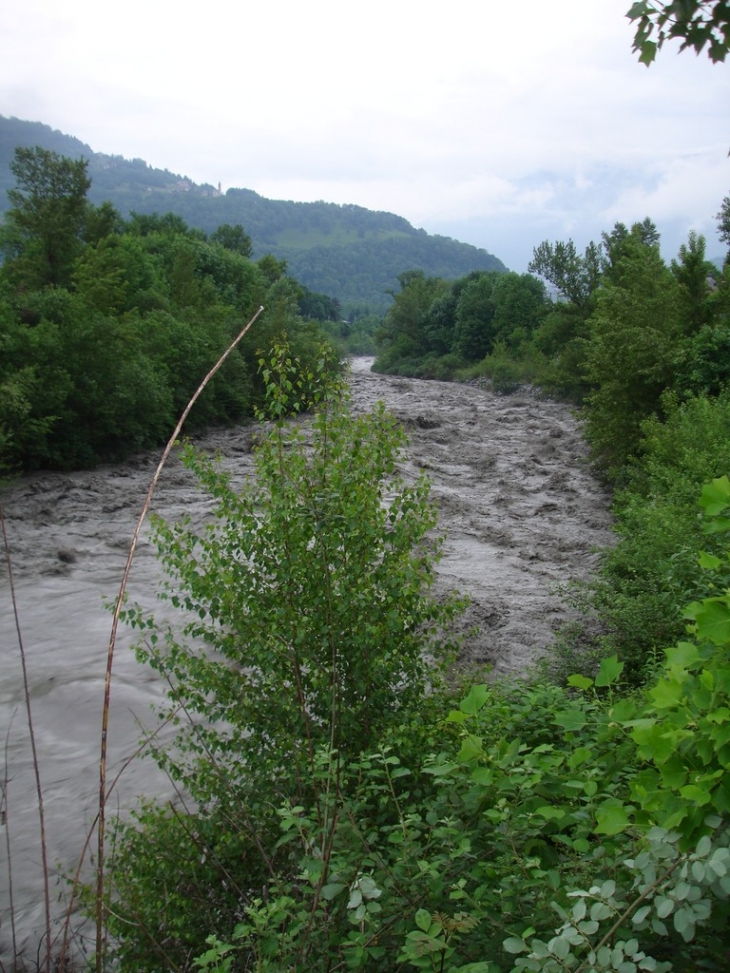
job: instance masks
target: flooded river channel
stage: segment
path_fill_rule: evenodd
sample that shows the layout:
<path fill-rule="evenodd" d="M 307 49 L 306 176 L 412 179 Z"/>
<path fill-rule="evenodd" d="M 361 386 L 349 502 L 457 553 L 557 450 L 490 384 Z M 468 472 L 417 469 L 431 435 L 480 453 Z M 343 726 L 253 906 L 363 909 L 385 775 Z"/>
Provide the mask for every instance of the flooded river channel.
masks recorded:
<path fill-rule="evenodd" d="M 611 542 L 608 498 L 590 473 L 579 429 L 569 407 L 525 393 L 499 397 L 482 388 L 373 375 L 368 358 L 354 361 L 351 379 L 355 409 L 366 410 L 380 399 L 407 427 L 411 441 L 401 466 L 406 479 L 427 472 L 446 539 L 438 584 L 470 594 L 471 604 L 462 623 L 467 636 L 463 662 L 491 665 L 496 673 L 523 673 L 549 643 L 566 613 L 555 587 L 590 574 L 596 563 L 595 549 Z M 10 551 L 19 625 L 25 651 L 48 832 L 48 860 L 53 872 L 52 905 L 56 919 L 63 914 L 66 888 L 55 872 L 73 870 L 96 812 L 102 700 L 111 615 L 105 605 L 116 597 L 134 528 L 160 454 L 150 452 L 118 466 L 71 474 L 37 473 L 0 489 Z M 0 739 L 2 743 L 3 818 L 0 824 L 0 962 L 10 969 L 14 942 L 31 966 L 44 925 L 36 789 L 29 744 L 18 638 L 6 563 L 0 569 Z M 152 725 L 151 707 L 163 692 L 154 675 L 137 665 L 130 647 L 131 633 L 121 630 L 117 642 L 109 736 L 109 781 L 136 749 L 144 725 Z M 162 476 L 152 508 L 170 520 L 183 513 L 205 518 L 209 502 L 173 456 Z M 251 472 L 252 427 L 212 431 L 196 440 L 204 449 L 219 453 L 234 478 Z M 150 762 L 136 760 L 122 773 L 112 806 L 129 807 L 139 795 L 172 797 L 170 785 Z M 130 576 L 129 599 L 152 608 L 161 574 L 152 546 L 143 536 Z"/>

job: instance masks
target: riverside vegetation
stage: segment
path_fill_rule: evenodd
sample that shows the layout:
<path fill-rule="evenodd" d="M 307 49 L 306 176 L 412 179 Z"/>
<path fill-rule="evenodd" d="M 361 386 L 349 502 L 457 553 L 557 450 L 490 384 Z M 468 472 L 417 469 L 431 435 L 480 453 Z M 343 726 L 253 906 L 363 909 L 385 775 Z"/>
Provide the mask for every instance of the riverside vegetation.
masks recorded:
<path fill-rule="evenodd" d="M 573 594 L 595 618 L 563 635 L 555 670 L 518 682 L 490 683 L 484 673 L 454 686 L 444 671 L 454 650 L 448 626 L 461 607 L 459 597 L 438 601 L 429 594 L 439 550 L 426 480 L 407 486 L 395 475 L 404 433 L 382 409 L 354 418 L 331 351 L 312 340 L 301 354 L 274 330 L 252 361 L 258 415 L 268 423 L 256 451 L 257 477 L 237 493 L 215 466 L 189 450 L 185 458 L 213 499 L 210 526 L 156 523 L 156 540 L 172 581 L 166 595 L 181 611 L 183 630 L 162 627 L 129 605 L 125 618 L 139 629 L 139 658 L 169 679 L 169 705 L 160 715 L 179 729 L 176 748 L 150 751 L 180 789 L 173 806 L 144 805 L 113 832 L 101 913 L 107 938 L 96 969 L 237 971 L 418 969 L 439 973 L 725 971 L 729 956 L 730 846 L 728 768 L 730 757 L 730 483 L 728 479 L 727 278 L 706 264 L 702 239 L 693 237 L 668 269 L 661 260 L 655 230 L 647 222 L 614 230 L 581 257 L 571 243 L 537 247 L 533 269 L 557 286 L 563 298 L 553 304 L 532 278 L 478 276 L 453 284 L 407 273 L 381 334 L 380 367 L 408 371 L 438 364 L 444 377 L 472 365 L 502 388 L 528 380 L 580 403 L 596 463 L 615 490 L 619 544 L 607 555 L 597 583 Z M 308 410 L 315 414 L 310 427 L 289 417 Z M 693 28 L 702 4 L 687 4 Z M 632 7 L 643 24 L 650 4 Z"/>
<path fill-rule="evenodd" d="M 728 646 L 730 642 L 729 555 L 699 555 L 706 595 L 677 610 L 689 623 L 681 640 L 666 649 L 641 688 L 626 681 L 626 667 L 615 655 L 603 659 L 591 675 L 573 674 L 561 685 L 547 679 L 455 685 L 444 677 L 452 652 L 447 626 L 462 605 L 457 597 L 436 602 L 429 594 L 439 548 L 426 480 L 407 486 L 394 475 L 404 433 L 382 409 L 360 417 L 350 415 L 346 385 L 330 377 L 324 356 L 315 369 L 304 369 L 281 344 L 258 361 L 266 388 L 269 433 L 256 449 L 256 476 L 238 493 L 212 463 L 188 450 L 185 457 L 214 501 L 208 528 L 156 521 L 157 544 L 172 581 L 166 596 L 185 613 L 183 635 L 129 606 L 125 618 L 139 629 L 139 658 L 165 676 L 171 691 L 160 717 L 178 725 L 177 745 L 150 751 L 180 789 L 172 806 L 145 805 L 116 828 L 104 904 L 109 942 L 103 964 L 126 970 L 424 970 L 462 972 L 724 970 L 727 964 L 727 921 L 730 890 Z M 723 476 L 705 487 L 700 498 L 705 538 L 728 546 L 730 482 Z M 311 428 L 284 418 L 314 406 Z"/>
<path fill-rule="evenodd" d="M 0 473 L 43 468 L 71 469 L 123 458 L 132 451 L 164 443 L 198 383 L 258 306 L 267 305 L 254 336 L 246 337 L 225 363 L 221 380 L 208 387 L 196 406 L 194 421 L 200 426 L 250 418 L 264 393 L 256 368 L 256 351 L 286 329 L 292 348 L 304 363 L 317 356 L 323 321 L 339 318 L 338 302 L 307 290 L 286 274 L 285 264 L 270 255 L 250 260 L 251 242 L 241 226 L 222 225 L 209 235 L 192 229 L 177 216 L 132 216 L 126 223 L 109 203 L 89 204 L 87 165 L 39 148 L 19 149 L 12 167 L 18 184 L 9 193 L 12 205 L 0 230 L 0 349 Z M 347 331 L 358 349 L 357 327 Z"/>

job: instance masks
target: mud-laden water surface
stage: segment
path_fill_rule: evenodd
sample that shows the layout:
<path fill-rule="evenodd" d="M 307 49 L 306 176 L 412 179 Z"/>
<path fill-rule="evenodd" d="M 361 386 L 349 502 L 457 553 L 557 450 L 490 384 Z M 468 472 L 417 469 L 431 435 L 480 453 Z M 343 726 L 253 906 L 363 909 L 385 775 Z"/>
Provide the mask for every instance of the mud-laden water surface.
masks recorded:
<path fill-rule="evenodd" d="M 104 603 L 116 598 L 134 527 L 160 456 L 149 452 L 122 465 L 73 474 L 42 473 L 21 479 L 0 492 L 6 522 L 18 616 L 13 611 L 7 565 L 0 574 L 0 779 L 3 784 L 3 821 L 0 825 L 0 960 L 7 965 L 17 949 L 32 963 L 44 925 L 36 787 L 29 744 L 18 631 L 24 646 L 45 811 L 54 916 L 61 917 L 66 887 L 54 869 L 72 870 L 95 817 L 103 688 L 112 617 Z M 463 664 L 491 665 L 494 674 L 523 674 L 549 644 L 568 611 L 556 591 L 568 581 L 588 577 L 596 565 L 596 550 L 612 542 L 607 496 L 591 475 L 577 424 L 568 407 L 523 392 L 502 397 L 478 387 L 377 376 L 370 371 L 371 359 L 355 359 L 351 379 L 355 410 L 367 410 L 380 399 L 409 430 L 410 443 L 400 469 L 407 481 L 427 472 L 445 540 L 437 585 L 470 595 L 471 604 L 461 624 L 466 637 Z M 120 631 L 115 653 L 107 778 L 111 781 L 137 747 L 142 727 L 155 725 L 150 709 L 163 692 L 155 676 L 135 663 L 130 632 Z M 183 514 L 202 520 L 210 505 L 174 456 L 164 470 L 152 508 L 170 520 Z M 218 454 L 236 480 L 252 472 L 252 427 L 213 431 L 197 440 L 202 447 Z M 139 795 L 172 798 L 171 786 L 148 761 L 134 761 L 120 777 L 111 806 L 129 807 Z M 160 612 L 154 596 L 162 574 L 144 532 L 130 576 L 129 599 Z"/>

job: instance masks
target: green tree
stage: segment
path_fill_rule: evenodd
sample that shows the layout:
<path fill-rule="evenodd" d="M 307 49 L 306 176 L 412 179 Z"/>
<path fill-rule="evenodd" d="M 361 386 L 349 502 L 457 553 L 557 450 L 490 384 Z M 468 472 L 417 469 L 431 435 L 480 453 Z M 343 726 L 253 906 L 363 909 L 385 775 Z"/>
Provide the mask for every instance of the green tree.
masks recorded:
<path fill-rule="evenodd" d="M 601 272 L 601 258 L 600 249 L 593 243 L 589 244 L 582 257 L 578 252 L 573 241 L 551 243 L 546 240 L 533 250 L 533 258 L 528 266 L 528 271 L 543 278 L 555 287 L 563 298 L 581 309 L 589 308 L 591 299 L 600 282 Z"/>
<path fill-rule="evenodd" d="M 436 517 L 425 478 L 408 485 L 397 476 L 396 464 L 405 441 L 401 425 L 380 406 L 367 415 L 351 415 L 346 387 L 329 377 L 326 350 L 315 369 L 303 368 L 280 346 L 260 360 L 272 430 L 256 450 L 256 475 L 238 491 L 217 467 L 188 450 L 186 460 L 214 500 L 211 525 L 198 531 L 188 523 L 156 523 L 155 533 L 163 563 L 173 580 L 166 597 L 184 612 L 184 628 L 158 627 L 133 610 L 128 615 L 145 636 L 137 654 L 169 680 L 169 712 L 184 713 L 175 747 L 162 747 L 155 757 L 195 801 L 197 810 L 187 815 L 142 810 L 138 827 L 123 829 L 111 919 L 123 968 L 148 969 L 151 954 L 188 969 L 189 950 L 202 944 L 201 931 L 227 936 L 237 916 L 255 903 L 265 885 L 275 894 L 274 869 L 301 871 L 280 838 L 280 808 L 316 805 L 324 829 L 337 827 L 342 800 L 357 782 L 337 769 L 375 748 L 388 726 L 419 726 L 454 646 L 446 631 L 461 602 L 431 594 L 440 542 L 433 534 Z M 284 417 L 313 405 L 316 409 L 310 435 Z M 328 881 L 323 858 L 316 881 L 320 888 Z M 163 892 L 173 876 L 178 895 Z"/>
<path fill-rule="evenodd" d="M 410 270 L 399 275 L 400 292 L 392 292 L 393 304 L 385 317 L 382 328 L 376 336 L 379 352 L 376 364 L 379 369 L 386 370 L 404 359 L 419 359 L 426 353 L 428 341 L 425 331 L 428 312 L 434 301 L 448 291 L 449 284 L 440 278 L 429 277 L 421 270 Z"/>
<path fill-rule="evenodd" d="M 716 218 L 718 225 L 718 234 L 721 240 L 730 248 L 730 196 L 727 196 L 723 199 L 720 211 L 716 214 Z"/>
<path fill-rule="evenodd" d="M 523 343 L 527 341 L 540 324 L 551 307 L 543 282 L 530 274 L 518 274 L 509 272 L 498 276 L 492 292 L 492 299 L 494 307 L 493 327 L 497 339 L 516 349 Z"/>
<path fill-rule="evenodd" d="M 37 147 L 33 148 L 17 148 L 11 168 L 18 185 L 7 193 L 12 206 L 6 215 L 0 245 L 6 261 L 6 271 L 17 286 L 32 289 L 49 285 L 56 286 L 67 284 L 74 259 L 80 251 L 87 212 L 86 196 L 90 183 L 87 173 L 88 162 L 83 159 L 74 161 Z"/>
<path fill-rule="evenodd" d="M 490 352 L 496 335 L 496 329 L 493 322 L 495 311 L 493 295 L 499 276 L 497 272 L 488 272 L 478 276 L 465 287 L 459 298 L 455 314 L 454 348 L 465 362 L 477 362 Z"/>
<path fill-rule="evenodd" d="M 235 226 L 225 223 L 219 226 L 210 236 L 211 242 L 221 244 L 224 248 L 247 258 L 250 258 L 252 253 L 252 242 L 250 236 L 246 234 L 242 225 L 237 223 Z"/>
<path fill-rule="evenodd" d="M 586 372 L 594 388 L 588 399 L 586 430 L 596 461 L 611 478 L 619 475 L 627 460 L 636 451 L 640 438 L 641 423 L 660 408 L 661 395 L 672 384 L 677 364 L 678 345 L 682 332 L 677 295 L 678 285 L 671 272 L 662 261 L 657 244 L 647 246 L 634 238 L 624 249 L 611 272 L 611 278 L 599 289 L 595 311 L 590 319 L 590 341 L 587 351 Z"/>
<path fill-rule="evenodd" d="M 698 54 L 706 49 L 709 58 L 714 62 L 724 62 L 730 47 L 730 4 L 725 0 L 674 0 L 664 3 L 653 0 L 640 0 L 633 4 L 626 16 L 636 25 L 632 49 L 639 54 L 639 60 L 648 66 L 654 61 L 657 53 L 667 40 L 681 40 L 680 51 L 691 48 Z"/>

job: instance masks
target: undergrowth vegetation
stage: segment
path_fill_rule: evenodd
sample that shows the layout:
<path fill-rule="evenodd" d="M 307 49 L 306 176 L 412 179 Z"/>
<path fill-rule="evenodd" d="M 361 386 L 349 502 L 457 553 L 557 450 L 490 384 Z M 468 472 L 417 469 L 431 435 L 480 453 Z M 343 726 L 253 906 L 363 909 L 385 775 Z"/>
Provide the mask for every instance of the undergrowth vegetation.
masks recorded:
<path fill-rule="evenodd" d="M 702 491 L 693 571 L 702 578 L 702 596 L 672 607 L 683 628 L 679 640 L 665 642 L 641 688 L 617 654 L 604 657 L 590 675 L 574 674 L 562 686 L 548 680 L 491 683 L 477 673 L 458 686 L 442 677 L 454 650 L 447 627 L 463 604 L 456 596 L 440 602 L 429 593 L 439 552 L 427 481 L 405 484 L 395 474 L 404 433 L 381 407 L 365 417 L 350 414 L 346 385 L 331 378 L 325 359 L 307 369 L 280 345 L 258 362 L 267 393 L 268 434 L 256 449 L 256 476 L 238 493 L 212 463 L 188 450 L 185 457 L 214 501 L 209 525 L 156 523 L 157 542 L 172 582 L 166 594 L 187 619 L 183 635 L 128 607 L 125 618 L 139 629 L 139 658 L 164 676 L 171 690 L 160 716 L 178 726 L 176 745 L 151 751 L 179 790 L 169 807 L 146 804 L 117 824 L 105 894 L 106 968 L 137 971 L 427 970 L 442 973 L 507 973 L 511 971 L 718 971 L 727 967 L 730 884 L 730 715 L 727 652 L 730 642 L 730 480 L 718 477 Z M 313 408 L 312 425 L 285 417 Z"/>
<path fill-rule="evenodd" d="M 698 560 L 710 595 L 678 611 L 690 625 L 682 639 L 665 651 L 645 689 L 629 691 L 619 659 L 606 657 L 592 678 L 575 674 L 564 687 L 541 681 L 447 687 L 416 651 L 417 644 L 459 604 L 438 607 L 415 593 L 428 585 L 427 561 L 406 552 L 429 522 L 424 498 L 393 490 L 381 527 L 406 557 L 387 569 L 416 598 L 399 617 L 367 610 L 356 617 L 339 601 L 323 627 L 306 611 L 315 592 L 324 599 L 342 560 L 360 568 L 366 602 L 387 605 L 389 582 L 377 572 L 388 551 L 357 547 L 362 517 L 348 518 L 342 471 L 327 464 L 327 491 L 299 452 L 302 432 L 278 430 L 263 451 L 264 494 L 255 493 L 262 540 L 254 555 L 240 502 L 209 468 L 204 472 L 224 508 L 205 539 L 165 528 L 159 536 L 186 591 L 199 592 L 184 604 L 203 620 L 191 620 L 187 634 L 210 644 L 200 652 L 131 613 L 146 635 L 140 655 L 171 677 L 170 704 L 179 715 L 179 747 L 155 755 L 182 789 L 175 807 L 144 807 L 118 828 L 108 906 L 111 955 L 122 970 L 420 970 L 500 973 L 512 970 L 680 971 L 726 969 L 730 885 L 728 647 L 730 643 L 729 557 L 703 553 Z M 703 490 L 704 536 L 729 542 L 730 482 L 722 477 Z M 283 516 L 279 484 L 264 471 L 285 443 L 302 464 Z M 324 506 L 341 518 L 335 549 L 317 532 Z M 339 405 L 326 407 L 328 449 L 340 452 Z M 355 702 L 370 672 L 380 674 L 372 711 Z M 297 551 L 311 550 L 316 586 L 297 570 Z M 403 657 L 372 652 L 409 632 Z M 408 512 L 420 526 L 412 535 L 402 522 Z M 417 677 L 402 696 L 404 667 Z M 209 586 L 212 552 L 217 585 Z M 266 587 L 281 607 L 267 605 Z M 242 565 L 254 567 L 244 582 Z"/>

